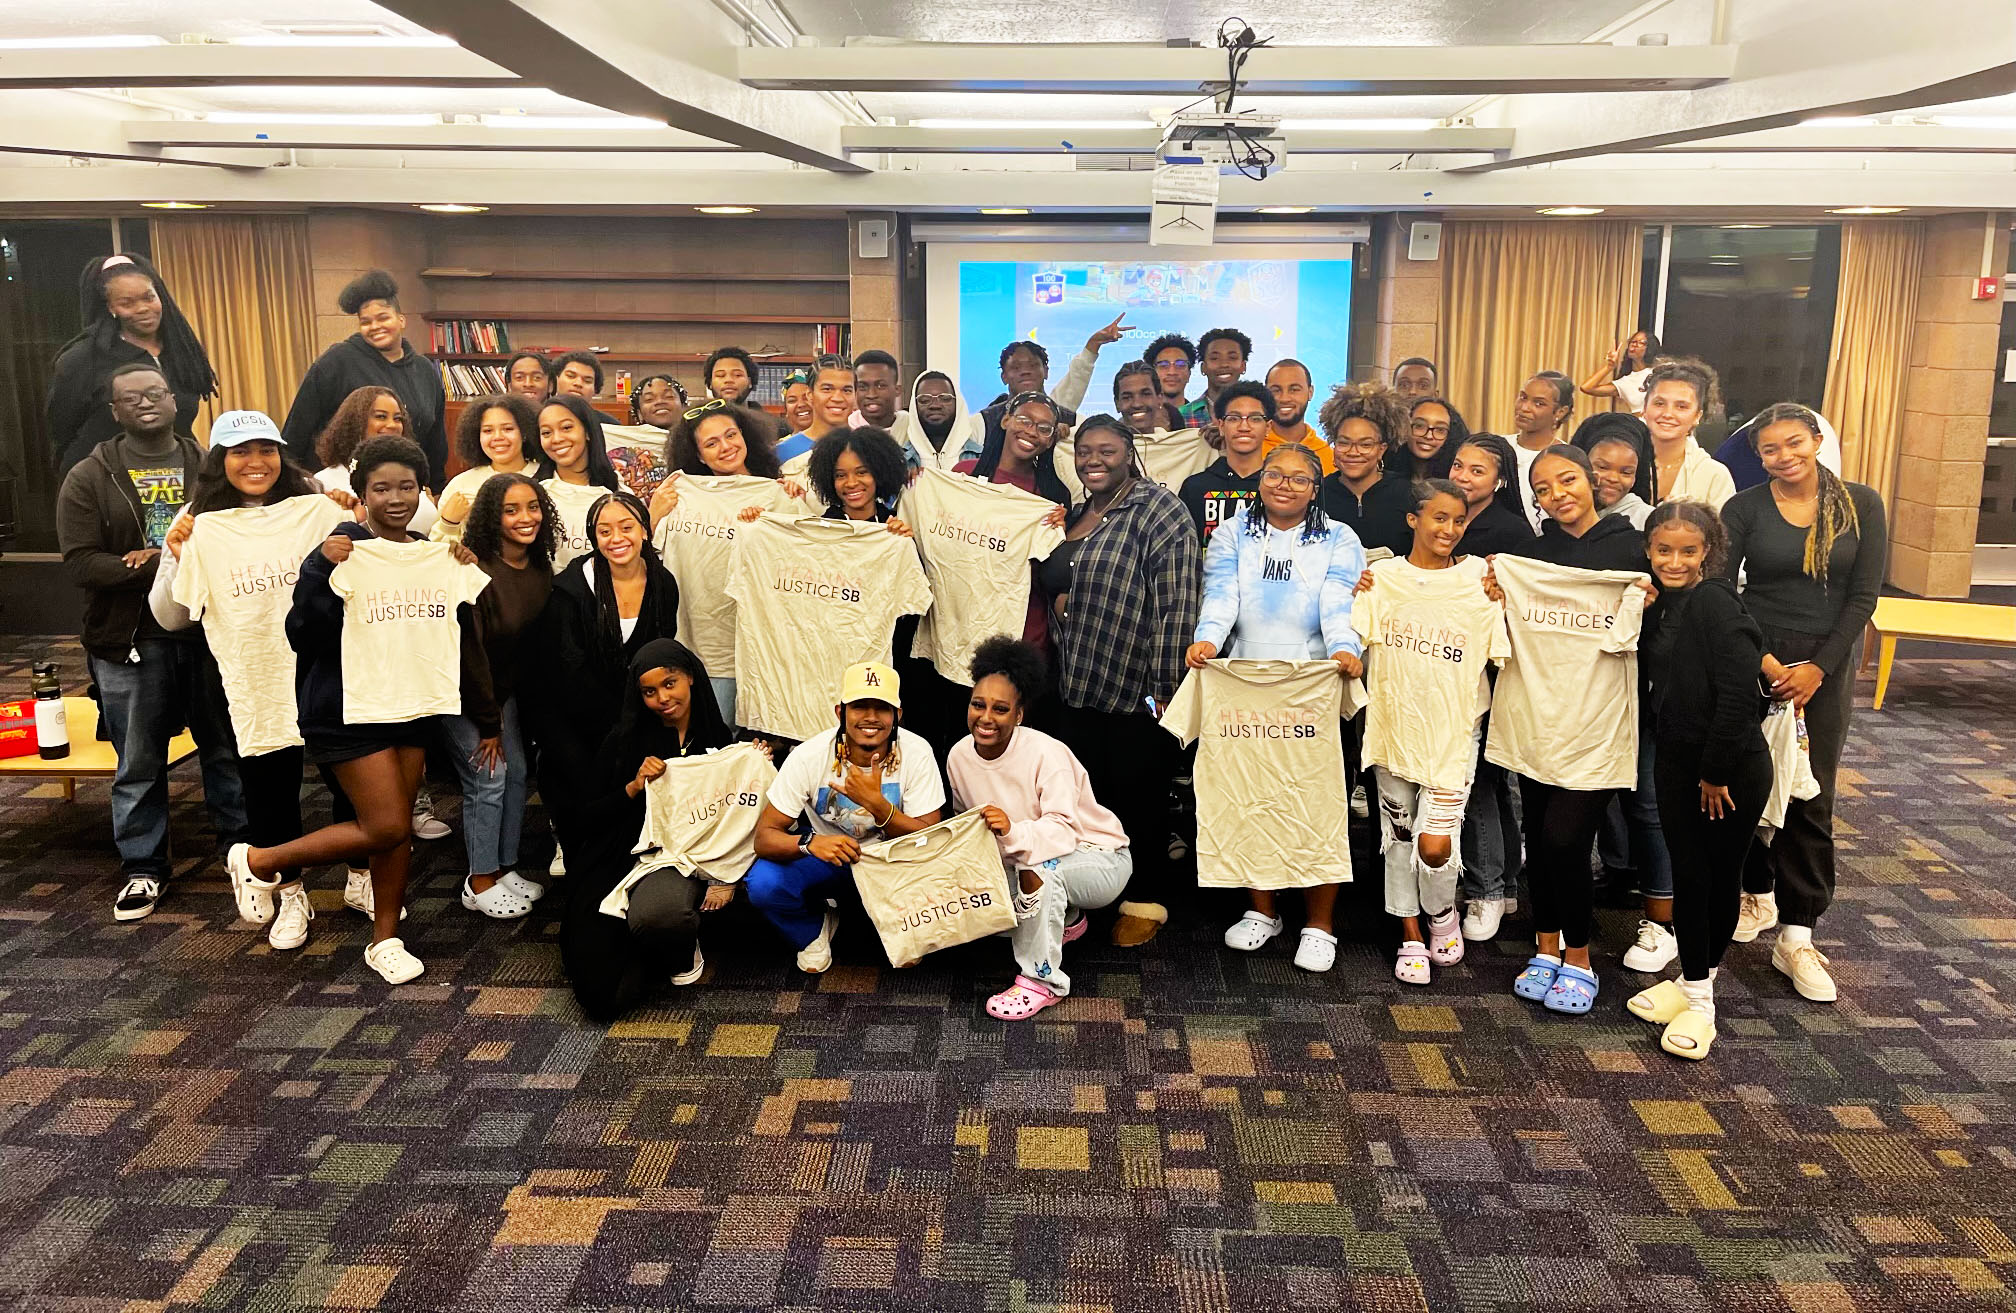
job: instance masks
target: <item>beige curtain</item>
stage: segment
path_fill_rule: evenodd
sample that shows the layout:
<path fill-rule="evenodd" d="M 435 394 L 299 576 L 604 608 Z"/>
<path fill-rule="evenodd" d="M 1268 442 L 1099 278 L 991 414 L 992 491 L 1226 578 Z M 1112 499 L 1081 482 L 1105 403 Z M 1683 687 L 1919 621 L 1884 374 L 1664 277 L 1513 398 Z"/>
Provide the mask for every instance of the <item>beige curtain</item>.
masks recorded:
<path fill-rule="evenodd" d="M 1841 437 L 1843 477 L 1872 487 L 1888 502 L 1892 501 L 1902 439 L 1902 419 L 1925 238 L 1922 222 L 1912 220 L 1849 221 L 1842 225 L 1840 276 L 1822 411 Z"/>
<path fill-rule="evenodd" d="M 1443 270 L 1437 353 L 1444 389 L 1474 431 L 1513 433 L 1512 410 L 1520 386 L 1531 374 L 1552 368 L 1578 381 L 1637 326 L 1643 233 L 1638 221 L 1450 221 L 1443 229 Z M 1576 393 L 1576 409 L 1564 437 L 1582 417 L 1611 407 L 1609 401 Z"/>
<path fill-rule="evenodd" d="M 158 219 L 151 222 L 153 261 L 206 349 L 219 378 L 220 396 L 206 403 L 197 428 L 199 438 L 207 436 L 209 422 L 226 409 L 260 410 L 282 423 L 301 378 L 316 356 L 307 222 L 302 216 L 220 216 Z"/>

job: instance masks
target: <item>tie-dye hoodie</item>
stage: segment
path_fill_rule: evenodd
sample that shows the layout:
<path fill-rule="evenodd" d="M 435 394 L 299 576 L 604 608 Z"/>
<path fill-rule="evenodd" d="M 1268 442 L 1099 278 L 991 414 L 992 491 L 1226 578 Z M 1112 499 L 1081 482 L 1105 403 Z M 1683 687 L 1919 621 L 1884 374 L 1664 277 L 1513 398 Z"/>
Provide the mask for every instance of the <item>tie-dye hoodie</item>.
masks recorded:
<path fill-rule="evenodd" d="M 1331 522 L 1323 534 L 1307 538 L 1302 524 L 1286 530 L 1274 529 L 1253 502 L 1211 536 L 1206 553 L 1202 607 L 1194 640 L 1214 643 L 1220 656 L 1262 659 L 1322 659 L 1342 651 L 1362 655 L 1362 641 L 1352 625 L 1353 592 L 1365 565 L 1364 549 L 1353 530 Z"/>

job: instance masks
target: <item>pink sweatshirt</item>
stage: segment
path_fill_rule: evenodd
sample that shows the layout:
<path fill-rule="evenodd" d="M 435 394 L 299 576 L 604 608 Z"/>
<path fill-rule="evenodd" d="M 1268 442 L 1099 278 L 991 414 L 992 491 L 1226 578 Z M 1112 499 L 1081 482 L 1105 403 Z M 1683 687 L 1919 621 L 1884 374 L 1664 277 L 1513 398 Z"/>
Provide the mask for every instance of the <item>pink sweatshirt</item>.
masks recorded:
<path fill-rule="evenodd" d="M 1114 851 L 1130 842 L 1117 817 L 1096 800 L 1084 768 L 1061 741 L 1025 726 L 1015 730 L 1003 755 L 990 762 L 980 757 L 970 736 L 954 746 L 948 757 L 948 769 L 955 799 L 963 811 L 990 805 L 1005 812 L 1012 822 L 1008 835 L 996 837 L 1004 857 L 1019 866 L 1033 866 L 1088 847 Z"/>

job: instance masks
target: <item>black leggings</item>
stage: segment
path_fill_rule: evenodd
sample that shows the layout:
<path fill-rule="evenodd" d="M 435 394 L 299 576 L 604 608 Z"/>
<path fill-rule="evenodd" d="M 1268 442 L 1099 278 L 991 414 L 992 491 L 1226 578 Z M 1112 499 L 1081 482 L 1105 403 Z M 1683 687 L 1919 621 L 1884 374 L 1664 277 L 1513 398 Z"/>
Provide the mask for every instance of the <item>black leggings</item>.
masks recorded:
<path fill-rule="evenodd" d="M 563 964 L 580 1005 L 591 1018 L 605 1024 L 619 1018 L 675 973 L 689 969 L 700 927 L 700 907 L 708 882 L 668 869 L 652 872 L 630 889 L 627 920 L 601 913 L 600 903 L 631 868 L 627 865 L 570 873 L 568 903 L 559 938 Z"/>
<path fill-rule="evenodd" d="M 1065 741 L 1084 767 L 1097 800 L 1113 812 L 1128 836 L 1133 858 L 1133 872 L 1122 898 L 1129 900 L 1167 904 L 1178 891 L 1172 885 L 1168 851 L 1171 829 L 1170 790 L 1180 757 L 1177 742 L 1147 711 L 1118 713 L 1067 707 L 1063 727 Z"/>
<path fill-rule="evenodd" d="M 1738 920 L 1744 864 L 1774 780 L 1770 753 L 1761 746 L 1731 762 L 1726 781 L 1733 802 L 1718 821 L 1701 811 L 1698 751 L 1690 747 L 1656 754 L 1653 773 L 1659 814 L 1674 877 L 1673 914 L 1684 978 L 1704 981 L 1721 960 Z"/>
<path fill-rule="evenodd" d="M 1557 929 L 1565 948 L 1586 949 L 1591 931 L 1593 898 L 1590 853 L 1595 834 L 1615 790 L 1578 791 L 1545 784 L 1523 775 L 1519 776 L 1526 854 L 1525 868 L 1533 904 L 1534 928 L 1541 935 Z"/>
<path fill-rule="evenodd" d="M 248 827 L 247 841 L 256 848 L 276 847 L 303 837 L 301 795 L 305 749 L 299 745 L 255 756 L 239 758 L 238 766 Z M 282 883 L 300 878 L 298 869 L 282 873 Z"/>
<path fill-rule="evenodd" d="M 1831 904 L 1836 882 L 1836 857 L 1832 831 L 1837 775 L 1853 710 L 1855 676 L 1862 645 L 1858 637 L 1837 674 L 1826 678 L 1804 710 L 1809 739 L 1809 763 L 1821 790 L 1813 799 L 1788 801 L 1783 825 L 1769 844 L 1758 842 L 1748 852 L 1743 888 L 1752 894 L 1775 893 L 1781 923 L 1812 928 Z M 1774 630 L 1765 627 L 1766 650 L 1785 663 L 1814 658 L 1826 639 Z"/>

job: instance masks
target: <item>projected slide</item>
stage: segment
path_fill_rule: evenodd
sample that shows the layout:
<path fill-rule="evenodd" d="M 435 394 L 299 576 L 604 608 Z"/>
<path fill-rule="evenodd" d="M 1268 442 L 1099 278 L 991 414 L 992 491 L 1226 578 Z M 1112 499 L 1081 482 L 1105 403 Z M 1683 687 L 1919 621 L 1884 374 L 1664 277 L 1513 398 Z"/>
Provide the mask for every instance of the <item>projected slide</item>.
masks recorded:
<path fill-rule="evenodd" d="M 1164 333 L 1178 332 L 1195 341 L 1211 327 L 1235 327 L 1253 340 L 1248 376 L 1260 380 L 1272 363 L 1289 356 L 1306 362 L 1320 391 L 1348 377 L 1350 259 L 1159 259 L 1084 261 L 1004 261 L 968 258 L 958 263 L 958 363 L 960 388 L 976 408 L 999 394 L 998 356 L 1005 343 L 1027 337 L 1045 345 L 1050 354 L 1053 385 L 1089 335 L 1123 313 L 1131 329 L 1124 339 L 1103 349 L 1083 409 L 1088 412 L 1110 410 L 1114 370 Z M 1203 391 L 1201 370 L 1193 378 L 1191 396 Z"/>

